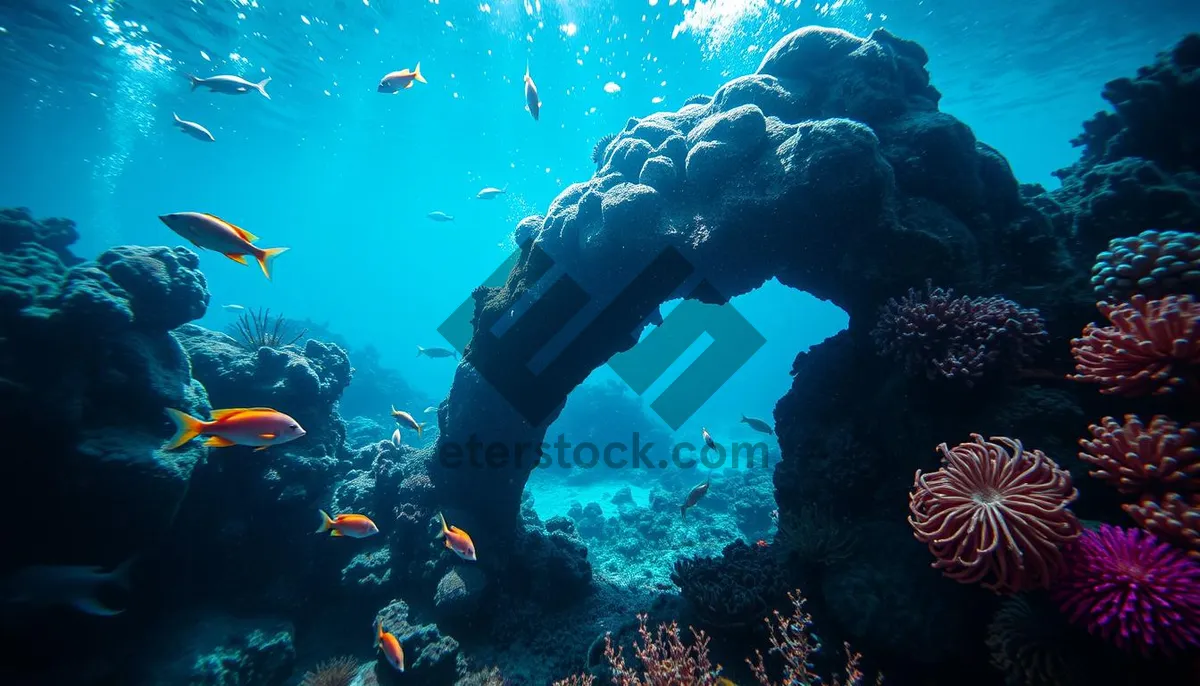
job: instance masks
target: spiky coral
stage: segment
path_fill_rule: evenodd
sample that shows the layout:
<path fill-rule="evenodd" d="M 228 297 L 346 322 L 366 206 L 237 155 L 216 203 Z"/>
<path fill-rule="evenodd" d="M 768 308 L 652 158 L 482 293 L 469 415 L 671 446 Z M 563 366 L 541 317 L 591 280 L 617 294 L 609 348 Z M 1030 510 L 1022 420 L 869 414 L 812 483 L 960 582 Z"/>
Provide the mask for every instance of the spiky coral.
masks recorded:
<path fill-rule="evenodd" d="M 234 324 L 229 327 L 229 332 L 245 349 L 255 351 L 263 347 L 277 348 L 296 343 L 307 333 L 307 329 L 296 329 L 289 320 L 280 315 L 271 316 L 269 309 L 245 311 Z"/>
<path fill-rule="evenodd" d="M 995 436 L 990 443 L 977 434 L 971 434 L 974 442 L 961 444 L 950 450 L 944 442 L 937 447 L 943 454 L 943 468 L 926 476 L 916 471 L 908 520 L 916 538 L 927 545 L 937 560 L 931 565 L 961 583 L 977 583 L 993 577 L 982 586 L 1002 594 L 1038 587 L 1047 587 L 1061 567 L 1061 546 L 1079 535 L 1080 524 L 1068 507 L 1079 495 L 1072 485 L 1070 475 L 1039 450 L 1026 451 L 1018 440 Z"/>
<path fill-rule="evenodd" d="M 1160 395 L 1197 384 L 1200 371 L 1200 307 L 1191 296 L 1170 296 L 1152 301 L 1141 295 L 1134 295 L 1127 304 L 1115 305 L 1103 302 L 1096 305 L 1113 326 L 1099 327 L 1089 323 L 1085 328 L 1082 337 L 1071 340 L 1071 349 L 1076 362 L 1076 374 L 1068 377 L 1077 381 L 1101 384 L 1100 393 L 1136 396 L 1149 394 Z"/>
<path fill-rule="evenodd" d="M 314 670 L 306 673 L 300 682 L 300 686 L 349 686 L 359 670 L 360 664 L 351 656 L 342 656 L 318 664 Z"/>
<path fill-rule="evenodd" d="M 1079 458 L 1096 468 L 1089 474 L 1112 485 L 1123 493 L 1141 495 L 1153 494 L 1158 495 L 1180 491 L 1187 492 L 1200 490 L 1200 432 L 1195 425 L 1183 428 L 1165 416 L 1154 416 L 1147 427 L 1136 415 L 1125 415 L 1125 425 L 1120 424 L 1112 417 L 1104 417 L 1098 425 L 1089 426 L 1093 439 L 1081 439 Z"/>
<path fill-rule="evenodd" d="M 1027 361 L 1047 337 L 1042 318 L 1036 309 L 1024 309 L 1014 302 L 1000 297 L 979 298 L 955 297 L 952 289 L 933 288 L 928 279 L 924 294 L 910 288 L 907 295 L 899 299 L 892 298 L 881 308 L 878 322 L 871 333 L 879 353 L 903 363 L 907 372 L 932 379 L 941 378 L 962 381 L 968 386 L 991 369 L 1018 366 Z"/>
<path fill-rule="evenodd" d="M 608 147 L 616 137 L 616 134 L 610 133 L 601 137 L 596 143 L 593 148 L 591 158 L 598 169 L 602 164 L 604 159 L 604 155 Z"/>
<path fill-rule="evenodd" d="M 1143 531 L 1102 525 L 1098 530 L 1085 532 L 1067 551 L 1065 569 L 1052 592 L 1071 622 L 1085 624 L 1089 631 L 1126 650 L 1136 650 L 1147 656 L 1200 646 L 1200 565 L 1186 559 L 1181 553 Z"/>
<path fill-rule="evenodd" d="M 1170 493 L 1158 499 L 1146 498 L 1135 505 L 1130 504 L 1122 506 L 1140 527 L 1162 539 L 1174 544 L 1187 552 L 1187 556 L 1200 563 L 1200 493 L 1193 493 L 1187 496 L 1176 493 Z"/>
<path fill-rule="evenodd" d="M 819 646 L 810 633 L 812 621 L 811 617 L 804 609 L 805 600 L 798 590 L 788 594 L 792 604 L 792 615 L 786 618 L 778 611 L 773 612 L 774 623 L 769 619 L 764 620 L 768 628 L 771 646 L 770 652 L 783 658 L 783 682 L 775 682 L 770 678 L 761 652 L 756 650 L 755 659 L 746 661 L 760 686 L 779 686 L 819 684 L 824 682 L 813 670 L 810 659 Z M 833 686 L 862 686 L 865 678 L 860 668 L 862 655 L 851 650 L 849 644 L 844 644 L 847 658 L 844 681 L 835 676 L 832 682 Z M 876 680 L 877 684 L 883 684 L 883 678 L 880 674 Z"/>

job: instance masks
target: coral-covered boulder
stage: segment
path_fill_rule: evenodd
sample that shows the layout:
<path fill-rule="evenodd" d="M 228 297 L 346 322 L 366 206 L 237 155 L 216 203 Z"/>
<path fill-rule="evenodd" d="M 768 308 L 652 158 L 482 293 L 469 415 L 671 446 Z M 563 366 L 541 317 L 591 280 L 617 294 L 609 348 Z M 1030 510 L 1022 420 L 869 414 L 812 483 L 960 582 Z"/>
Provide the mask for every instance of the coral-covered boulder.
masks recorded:
<path fill-rule="evenodd" d="M 381 657 L 376 663 L 376 673 L 380 684 L 418 684 L 424 686 L 437 686 L 454 683 L 457 672 L 457 660 L 459 652 L 459 644 L 454 638 L 444 635 L 435 624 L 417 624 L 411 619 L 409 606 L 404 601 L 396 600 L 379 611 L 376 616 L 376 621 L 381 623 L 384 630 L 394 635 L 405 650 L 406 670 L 401 676 Z"/>
<path fill-rule="evenodd" d="M 242 619 L 221 615 L 190 617 L 190 621 L 171 622 L 148 647 L 147 653 L 139 656 L 140 672 L 129 683 L 142 686 L 167 683 L 221 686 L 282 686 L 288 683 L 293 671 L 296 658 L 296 649 L 293 643 L 295 631 L 290 622 L 276 619 Z"/>
<path fill-rule="evenodd" d="M 199 271 L 199 258 L 193 251 L 182 247 L 170 249 L 164 247 L 148 248 L 137 246 L 120 246 L 102 253 L 97 259 L 98 264 L 128 295 L 135 317 L 134 321 L 139 328 L 172 329 L 203 316 L 209 301 L 205 278 Z"/>

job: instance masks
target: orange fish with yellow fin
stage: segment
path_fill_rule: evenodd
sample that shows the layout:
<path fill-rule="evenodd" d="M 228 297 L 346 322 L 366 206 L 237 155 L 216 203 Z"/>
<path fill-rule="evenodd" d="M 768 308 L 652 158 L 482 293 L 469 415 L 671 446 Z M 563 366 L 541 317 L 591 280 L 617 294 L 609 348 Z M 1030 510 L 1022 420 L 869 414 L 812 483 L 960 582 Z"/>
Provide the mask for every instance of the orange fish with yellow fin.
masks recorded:
<path fill-rule="evenodd" d="M 271 408 L 254 408 L 235 408 L 212 410 L 212 421 L 205 421 L 173 408 L 167 408 L 166 412 L 176 426 L 177 432 L 163 448 L 167 450 L 176 449 L 198 436 L 208 436 L 203 445 L 214 448 L 234 446 L 254 446 L 256 451 L 303 437 L 307 433 L 292 417 Z"/>

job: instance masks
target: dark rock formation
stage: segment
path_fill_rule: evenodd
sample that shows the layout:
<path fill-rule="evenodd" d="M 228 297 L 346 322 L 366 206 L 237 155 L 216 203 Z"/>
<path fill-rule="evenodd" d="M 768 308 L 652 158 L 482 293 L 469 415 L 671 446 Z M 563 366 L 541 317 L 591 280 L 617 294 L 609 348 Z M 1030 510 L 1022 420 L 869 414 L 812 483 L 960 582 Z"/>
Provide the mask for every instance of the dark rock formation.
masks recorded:
<path fill-rule="evenodd" d="M 385 631 L 392 633 L 400 642 L 405 652 L 406 670 L 401 675 L 382 659 L 376 663 L 376 675 L 381 685 L 398 684 L 418 684 L 424 686 L 440 686 L 454 682 L 458 671 L 459 644 L 454 638 L 444 635 L 435 624 L 416 624 L 410 617 L 409 606 L 403 601 L 394 601 L 378 612 L 376 621 L 381 621 Z"/>
<path fill-rule="evenodd" d="M 78 233 L 68 220 L 34 220 L 26 209 L 0 211 L 0 423 L 9 437 L 25 437 L 15 442 L 1 494 L 12 511 L 39 512 L 39 527 L 14 527 L 9 540 L 13 546 L 2 567 L 8 571 L 22 564 L 64 562 L 114 566 L 168 530 L 204 448 L 193 445 L 170 453 L 159 449 L 170 433 L 165 406 L 201 415 L 209 406 L 204 388 L 192 379 L 186 354 L 167 331 L 183 322 L 203 315 L 209 297 L 196 254 L 184 248 L 118 247 L 103 253 L 95 262 L 84 262 L 68 252 Z"/>
<path fill-rule="evenodd" d="M 975 140 L 969 128 L 937 110 L 939 94 L 929 83 L 924 50 L 881 29 L 865 39 L 840 31 L 810 27 L 786 36 L 765 57 L 757 73 L 727 82 L 708 100 L 631 121 L 605 149 L 600 168 L 591 180 L 571 185 L 553 201 L 504 286 L 475 291 L 475 335 L 456 374 L 440 439 L 442 453 L 471 439 L 508 446 L 539 443 L 567 393 L 614 354 L 632 347 L 646 317 L 664 300 L 682 296 L 717 304 L 755 288 L 771 278 L 834 302 L 850 313 L 853 327 L 870 326 L 881 303 L 936 274 L 940 285 L 985 296 L 1001 290 L 1028 307 L 1045 307 L 1073 293 L 1043 287 L 1075 276 L 1053 225 L 1022 204 L 1017 185 L 1002 155 Z M 435 458 L 429 474 L 469 530 L 504 553 L 515 531 L 519 495 L 531 466 L 509 459 L 500 466 L 451 466 Z M 600 316 L 559 336 L 568 340 L 539 375 L 527 374 L 525 362 L 587 302 Z M 1033 241 L 1046 254 L 1016 270 L 1017 253 Z M 553 264 L 569 275 L 552 284 L 538 282 Z M 532 295 L 537 302 L 521 313 L 517 303 Z M 514 321 L 503 336 L 493 335 L 495 325 Z"/>
<path fill-rule="evenodd" d="M 188 617 L 189 621 L 174 623 L 163 631 L 160 637 L 152 641 L 143 660 L 142 671 L 131 682 L 138 686 L 150 686 L 163 683 L 214 686 L 282 686 L 289 683 L 296 657 L 296 650 L 293 644 L 294 629 L 289 622 L 278 620 L 248 620 L 222 616 Z"/>

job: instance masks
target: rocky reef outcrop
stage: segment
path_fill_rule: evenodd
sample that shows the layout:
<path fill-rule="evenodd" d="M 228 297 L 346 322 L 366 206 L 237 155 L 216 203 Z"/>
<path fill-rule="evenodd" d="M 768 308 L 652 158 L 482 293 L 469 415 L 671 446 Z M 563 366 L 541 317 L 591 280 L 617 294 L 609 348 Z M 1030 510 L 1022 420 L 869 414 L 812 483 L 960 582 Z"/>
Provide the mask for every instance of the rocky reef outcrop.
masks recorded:
<path fill-rule="evenodd" d="M 789 34 L 766 54 L 756 73 L 739 77 L 676 111 L 635 118 L 597 153 L 599 169 L 591 179 L 569 186 L 552 203 L 543 218 L 522 221 L 529 238 L 505 285 L 475 292 L 475 334 L 452 386 L 449 407 L 472 408 L 469 416 L 444 420 L 439 450 L 475 439 L 505 446 L 539 442 L 567 393 L 613 354 L 631 348 L 645 319 L 665 300 L 681 296 L 719 305 L 772 279 L 836 303 L 851 314 L 852 327 L 868 330 L 883 302 L 933 275 L 936 285 L 982 296 L 1002 290 L 1025 307 L 1043 308 L 1073 293 L 1044 285 L 1079 278 L 1055 226 L 1024 203 L 1004 157 L 975 138 L 967 125 L 936 109 L 940 95 L 930 84 L 924 50 L 881 29 L 864 39 L 839 30 L 811 27 Z M 519 496 L 530 466 L 509 458 L 500 466 L 451 466 L 435 458 L 429 476 L 477 530 L 501 547 L 514 533 Z M 586 303 L 601 312 L 535 376 L 523 364 Z M 551 284 L 539 283 L 552 264 L 569 275 Z M 522 313 L 517 302 L 531 296 L 537 302 Z M 501 337 L 491 333 L 499 322 L 508 329 Z M 1038 255 L 1024 259 L 1030 244 L 1038 247 Z"/>

